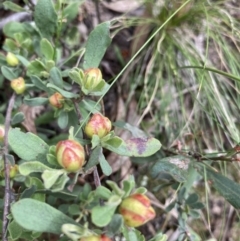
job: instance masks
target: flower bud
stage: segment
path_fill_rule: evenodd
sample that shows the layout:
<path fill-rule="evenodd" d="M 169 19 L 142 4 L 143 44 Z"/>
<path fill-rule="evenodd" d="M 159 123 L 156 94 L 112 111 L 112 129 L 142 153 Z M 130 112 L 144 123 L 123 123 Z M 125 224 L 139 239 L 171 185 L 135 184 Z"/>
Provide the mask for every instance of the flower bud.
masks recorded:
<path fill-rule="evenodd" d="M 90 119 L 86 125 L 84 130 L 86 134 L 91 139 L 94 134 L 99 136 L 101 138 L 107 135 L 111 130 L 112 126 L 111 122 L 108 118 L 103 116 L 100 114 L 94 114 Z"/>
<path fill-rule="evenodd" d="M 11 88 L 18 94 L 22 94 L 25 90 L 26 88 L 24 79 L 21 77 L 18 78 L 11 81 Z"/>
<path fill-rule="evenodd" d="M 82 145 L 76 141 L 72 140 L 63 140 L 65 141 L 60 141 L 56 146 L 56 157 L 58 162 L 63 168 L 69 172 L 76 172 L 82 169 L 83 164 L 84 166 L 85 160 L 85 154 L 84 149 Z"/>
<path fill-rule="evenodd" d="M 0 125 L 0 142 L 3 142 L 5 134 L 5 127 L 2 125 Z"/>
<path fill-rule="evenodd" d="M 154 218 L 156 214 L 154 210 L 151 205 L 150 201 L 147 196 L 146 196 L 142 194 L 134 194 L 124 199 L 120 205 L 119 210 L 120 213 L 123 217 L 125 224 L 130 227 L 137 227 L 142 225 Z"/>
<path fill-rule="evenodd" d="M 97 236 L 99 235 L 90 235 L 92 236 L 88 236 L 80 239 L 79 241 L 112 241 L 110 238 L 105 235 Z"/>
<path fill-rule="evenodd" d="M 89 90 L 93 89 L 101 82 L 102 78 L 102 74 L 100 69 L 96 68 L 89 68 L 91 69 L 87 69 L 84 73 L 85 74 L 84 79 L 84 87 Z"/>
<path fill-rule="evenodd" d="M 18 165 L 13 165 L 15 166 L 10 166 L 10 178 L 12 179 L 17 175 L 18 171 Z"/>
<path fill-rule="evenodd" d="M 59 93 L 57 92 L 55 93 L 51 96 L 49 97 L 49 101 L 52 106 L 59 109 L 63 107 L 64 97 Z"/>
<path fill-rule="evenodd" d="M 19 63 L 19 61 L 16 56 L 12 53 L 8 52 L 6 58 L 6 60 L 7 64 L 13 67 L 17 66 Z"/>

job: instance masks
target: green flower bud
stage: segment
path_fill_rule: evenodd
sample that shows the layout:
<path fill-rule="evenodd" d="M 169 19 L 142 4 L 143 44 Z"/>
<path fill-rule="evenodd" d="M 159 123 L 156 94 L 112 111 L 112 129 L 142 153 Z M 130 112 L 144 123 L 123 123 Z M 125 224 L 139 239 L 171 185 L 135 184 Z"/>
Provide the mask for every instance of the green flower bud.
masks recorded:
<path fill-rule="evenodd" d="M 112 126 L 111 122 L 108 118 L 103 116 L 104 115 L 98 114 L 94 114 L 90 119 L 86 125 L 84 130 L 86 134 L 89 138 L 92 138 L 93 135 L 97 135 L 101 138 L 107 135 L 111 130 Z"/>
<path fill-rule="evenodd" d="M 21 77 L 18 78 L 11 81 L 11 88 L 18 94 L 22 94 L 25 90 L 26 88 L 24 79 Z"/>
<path fill-rule="evenodd" d="M 80 239 L 79 241 L 112 241 L 110 238 L 105 235 L 97 236 L 99 235 L 90 235 L 92 236 L 88 236 Z"/>
<path fill-rule="evenodd" d="M 156 214 L 154 210 L 151 205 L 150 201 L 147 196 L 146 196 L 142 194 L 133 194 L 122 201 L 119 208 L 119 212 L 123 217 L 125 224 L 130 227 L 137 227 L 142 225 L 154 218 Z"/>
<path fill-rule="evenodd" d="M 3 142 L 4 141 L 5 131 L 5 127 L 2 125 L 0 125 L 0 142 Z"/>
<path fill-rule="evenodd" d="M 92 90 L 93 89 L 101 82 L 102 78 L 102 74 L 100 69 L 96 68 L 89 68 L 91 69 L 87 69 L 84 73 L 85 74 L 84 79 L 84 87 L 89 90 Z"/>
<path fill-rule="evenodd" d="M 81 170 L 85 162 L 85 154 L 84 149 L 82 145 L 76 141 L 72 140 L 63 140 L 65 141 L 60 141 L 56 146 L 56 157 L 58 162 L 63 168 L 69 172 L 77 172 Z"/>
<path fill-rule="evenodd" d="M 55 93 L 51 96 L 49 97 L 49 101 L 52 106 L 59 109 L 63 107 L 64 97 L 59 93 L 57 92 Z"/>
<path fill-rule="evenodd" d="M 16 56 L 12 53 L 8 52 L 6 58 L 6 60 L 7 64 L 13 67 L 17 66 L 19 63 L 19 61 Z"/>
<path fill-rule="evenodd" d="M 9 172 L 10 179 L 12 179 L 19 173 L 18 168 L 19 170 L 18 165 L 15 164 L 14 166 L 9 166 L 10 169 Z M 5 177 L 5 172 L 6 171 L 2 170 L 0 175 L 3 177 Z"/>

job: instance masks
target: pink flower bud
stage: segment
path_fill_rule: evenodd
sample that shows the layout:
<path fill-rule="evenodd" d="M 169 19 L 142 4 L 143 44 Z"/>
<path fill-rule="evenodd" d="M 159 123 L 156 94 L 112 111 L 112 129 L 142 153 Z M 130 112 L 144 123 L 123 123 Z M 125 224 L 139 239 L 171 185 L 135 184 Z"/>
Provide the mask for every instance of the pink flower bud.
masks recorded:
<path fill-rule="evenodd" d="M 111 122 L 108 118 L 103 116 L 100 114 L 94 114 L 90 119 L 86 125 L 84 130 L 86 134 L 91 139 L 94 134 L 99 136 L 101 138 L 107 135 L 111 130 L 112 126 Z"/>
<path fill-rule="evenodd" d="M 82 145 L 76 141 L 72 140 L 65 140 L 57 143 L 56 148 L 56 155 L 58 163 L 66 170 L 69 172 L 76 172 L 82 169 L 83 164 L 84 166 L 85 160 L 85 154 L 84 149 Z"/>
<path fill-rule="evenodd" d="M 124 199 L 120 205 L 119 210 L 120 213 L 123 217 L 125 224 L 130 227 L 137 227 L 142 225 L 154 218 L 156 214 L 154 210 L 151 205 L 150 201 L 147 196 L 146 196 L 142 194 L 134 194 Z"/>
<path fill-rule="evenodd" d="M 24 79 L 21 77 L 18 78 L 11 81 L 11 88 L 18 94 L 22 94 L 25 90 L 26 88 Z"/>
<path fill-rule="evenodd" d="M 12 53 L 8 52 L 6 57 L 6 61 L 8 65 L 14 67 L 18 65 L 19 63 L 19 61 L 16 56 Z"/>
<path fill-rule="evenodd" d="M 51 96 L 49 97 L 49 101 L 52 106 L 59 109 L 63 107 L 64 97 L 59 93 L 57 92 L 55 93 Z"/>
<path fill-rule="evenodd" d="M 0 142 L 3 142 L 5 134 L 5 127 L 2 125 L 0 125 Z"/>
<path fill-rule="evenodd" d="M 100 69 L 96 68 L 89 68 L 91 69 L 87 69 L 84 73 L 85 74 L 84 81 L 84 87 L 89 90 L 93 89 L 101 82 L 102 78 L 102 74 Z"/>
<path fill-rule="evenodd" d="M 105 235 L 97 236 L 99 235 L 90 235 L 92 236 L 85 237 L 80 239 L 79 241 L 112 241 L 110 238 Z"/>

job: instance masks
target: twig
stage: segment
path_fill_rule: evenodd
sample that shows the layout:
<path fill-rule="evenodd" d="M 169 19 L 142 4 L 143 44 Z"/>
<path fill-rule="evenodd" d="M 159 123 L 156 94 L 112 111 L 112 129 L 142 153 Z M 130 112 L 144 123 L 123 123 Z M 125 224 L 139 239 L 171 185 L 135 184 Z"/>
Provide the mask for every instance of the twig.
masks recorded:
<path fill-rule="evenodd" d="M 95 2 L 96 11 L 97 15 L 98 23 L 101 23 L 101 18 L 99 9 L 98 0 L 93 1 Z"/>
<path fill-rule="evenodd" d="M 2 239 L 3 241 L 7 241 L 7 231 L 8 221 L 7 217 L 9 213 L 11 199 L 10 194 L 10 173 L 7 156 L 9 150 L 8 149 L 8 134 L 10 126 L 11 117 L 12 111 L 14 104 L 16 96 L 14 92 L 12 96 L 11 96 L 7 110 L 5 122 L 5 126 L 4 145 L 4 161 L 5 177 L 5 181 L 4 200 L 3 221 L 2 232 Z"/>
<path fill-rule="evenodd" d="M 96 187 L 101 186 L 101 183 L 97 168 L 98 167 L 94 167 L 93 171 L 94 183 Z M 79 124 L 82 118 L 82 116 L 78 106 L 78 101 L 79 100 L 75 99 L 73 100 L 72 100 L 78 117 L 79 122 Z M 89 158 L 90 153 L 88 145 L 85 145 L 84 148 L 87 158 Z M 83 133 L 83 137 L 86 138 L 86 136 L 84 132 Z"/>

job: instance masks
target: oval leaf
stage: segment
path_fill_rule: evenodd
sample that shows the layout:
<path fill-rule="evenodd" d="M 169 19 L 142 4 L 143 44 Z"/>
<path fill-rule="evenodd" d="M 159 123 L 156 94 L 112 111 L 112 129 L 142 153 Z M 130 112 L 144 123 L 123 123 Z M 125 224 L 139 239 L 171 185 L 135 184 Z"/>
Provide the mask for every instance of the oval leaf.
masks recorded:
<path fill-rule="evenodd" d="M 34 18 L 35 22 L 43 37 L 45 37 L 50 40 L 56 31 L 57 27 L 57 15 L 53 6 L 53 4 L 51 0 L 38 0 L 36 5 L 35 7 Z"/>
<path fill-rule="evenodd" d="M 15 221 L 22 227 L 28 230 L 39 232 L 44 232 L 60 234 L 62 233 L 61 229 L 63 225 L 69 223 L 73 224 L 78 225 L 74 220 L 47 204 L 33 199 L 25 198 L 13 204 L 11 208 L 11 211 Z"/>
<path fill-rule="evenodd" d="M 38 97 L 34 98 L 24 98 L 24 104 L 28 105 L 29 106 L 40 106 L 45 104 L 48 103 L 48 98 L 41 97 Z"/>
<path fill-rule="evenodd" d="M 23 112 L 20 112 L 16 113 L 13 117 L 11 121 L 11 124 L 14 125 L 22 122 L 25 118 L 24 113 Z"/>
<path fill-rule="evenodd" d="M 53 84 L 59 87 L 59 88 L 63 88 L 63 82 L 61 74 L 61 72 L 57 67 L 53 67 L 50 71 L 50 76 Z"/>
<path fill-rule="evenodd" d="M 19 166 L 19 171 L 22 175 L 27 176 L 32 173 L 41 173 L 47 170 L 51 170 L 58 171 L 56 170 L 55 170 L 45 165 L 40 162 L 36 161 L 31 161 L 33 162 L 26 162 L 20 165 Z"/>
<path fill-rule="evenodd" d="M 111 39 L 109 35 L 110 22 L 106 22 L 98 25 L 90 34 L 87 41 L 86 46 L 86 51 L 84 57 L 84 59 L 83 68 L 86 69 L 94 67 L 98 67 L 104 55 L 106 50 L 110 44 L 111 43 Z"/>
<path fill-rule="evenodd" d="M 47 39 L 43 38 L 40 43 L 41 51 L 41 52 L 47 60 L 53 60 L 54 54 L 54 49 L 52 45 Z"/>
<path fill-rule="evenodd" d="M 16 79 L 18 76 L 14 73 L 12 69 L 5 66 L 2 66 L 1 69 L 2 75 L 7 79 L 11 81 L 14 79 Z"/>
<path fill-rule="evenodd" d="M 46 156 L 48 152 L 49 146 L 41 139 L 37 136 L 29 132 L 28 133 L 24 133 L 22 132 L 18 129 L 10 129 L 8 134 L 9 142 L 10 145 L 13 151 L 21 158 L 27 161 L 36 160 L 47 163 Z"/>

